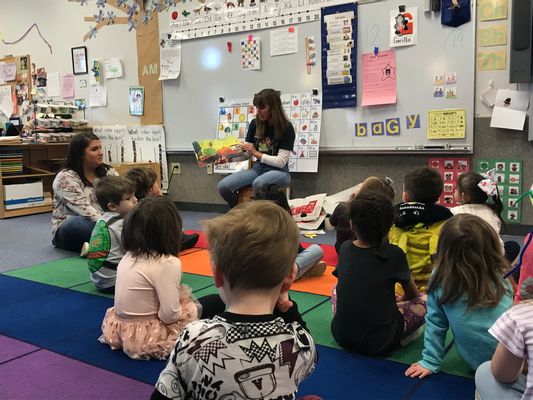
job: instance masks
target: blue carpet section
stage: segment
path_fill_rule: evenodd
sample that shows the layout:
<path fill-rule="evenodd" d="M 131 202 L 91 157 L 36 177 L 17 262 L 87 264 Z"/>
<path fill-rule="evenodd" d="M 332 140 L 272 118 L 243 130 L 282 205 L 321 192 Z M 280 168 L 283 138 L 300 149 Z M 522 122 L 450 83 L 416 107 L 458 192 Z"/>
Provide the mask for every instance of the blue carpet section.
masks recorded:
<path fill-rule="evenodd" d="M 98 342 L 99 328 L 106 309 L 112 305 L 112 299 L 83 293 L 11 277 L 0 274 L 0 313 L 2 321 L 0 333 L 128 377 L 153 385 L 166 362 L 132 360 L 121 351 L 111 351 L 109 347 Z M 451 399 L 473 398 L 474 384 L 472 380 L 441 374 L 422 381 L 403 377 L 405 365 L 385 360 L 373 359 L 318 345 L 319 361 L 315 373 L 301 385 L 299 395 L 316 394 L 328 400 L 343 399 Z"/>
<path fill-rule="evenodd" d="M 436 400 L 463 399 L 473 399 L 475 390 L 473 380 L 440 373 L 430 378 L 422 380 L 408 378 L 404 376 L 405 364 L 384 360 L 365 357 L 340 350 L 322 346 L 318 346 L 319 361 L 313 375 L 301 384 L 298 395 L 316 394 L 328 400 L 333 399 L 432 399 Z"/>

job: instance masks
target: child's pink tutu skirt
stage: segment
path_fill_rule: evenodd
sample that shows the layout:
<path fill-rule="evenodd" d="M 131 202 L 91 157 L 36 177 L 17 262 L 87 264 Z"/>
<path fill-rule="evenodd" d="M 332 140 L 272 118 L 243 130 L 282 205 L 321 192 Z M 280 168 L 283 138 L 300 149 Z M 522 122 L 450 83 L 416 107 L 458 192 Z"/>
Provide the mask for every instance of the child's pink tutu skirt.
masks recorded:
<path fill-rule="evenodd" d="M 108 344 L 113 350 L 121 349 L 130 357 L 134 359 L 166 359 L 175 345 L 177 338 L 183 329 L 189 322 L 197 320 L 201 314 L 200 305 L 194 299 L 188 286 L 182 285 L 180 289 L 180 303 L 182 307 L 182 314 L 177 322 L 170 324 L 165 324 L 156 315 L 133 317 L 118 316 L 113 307 L 107 309 L 102 325 L 102 334 L 98 340 L 102 343 Z"/>

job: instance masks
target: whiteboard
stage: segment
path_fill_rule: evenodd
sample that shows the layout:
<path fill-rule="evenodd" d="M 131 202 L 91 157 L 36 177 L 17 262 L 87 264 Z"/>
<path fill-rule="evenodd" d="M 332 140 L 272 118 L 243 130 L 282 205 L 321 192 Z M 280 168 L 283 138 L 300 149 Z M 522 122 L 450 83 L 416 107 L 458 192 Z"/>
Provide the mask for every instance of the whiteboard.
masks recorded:
<path fill-rule="evenodd" d="M 472 2 L 472 21 L 458 28 L 445 27 L 440 24 L 440 13 L 424 13 L 424 0 L 413 0 L 408 7 L 418 6 L 418 45 L 396 48 L 397 76 L 397 104 L 384 106 L 361 107 L 361 71 L 357 67 L 357 104 L 356 108 L 328 109 L 323 111 L 320 144 L 321 151 L 357 152 L 448 151 L 453 150 L 471 152 L 473 148 L 474 87 L 475 79 L 475 1 Z M 306 72 L 304 42 L 305 36 L 314 36 L 319 50 L 321 27 L 319 21 L 296 25 L 299 38 L 298 53 L 270 58 L 269 51 L 269 30 L 264 30 L 182 41 L 182 72 L 177 80 L 164 81 L 164 112 L 167 148 L 169 152 L 192 151 L 191 143 L 196 140 L 215 136 L 217 126 L 219 97 L 226 99 L 250 99 L 259 90 L 269 87 L 288 93 L 308 92 L 315 88 L 321 90 L 321 60 L 319 56 L 310 76 Z M 361 53 L 372 52 L 374 48 L 389 49 L 389 13 L 405 3 L 401 1 L 379 1 L 358 5 L 358 65 Z M 466 109 L 466 135 L 465 139 L 427 140 L 428 110 Z M 256 71 L 241 70 L 240 40 L 247 38 L 249 33 L 261 39 L 261 69 Z M 355 124 L 384 121 L 391 118 L 400 118 L 401 133 L 397 136 L 377 136 L 355 137 Z M 433 98 L 433 76 L 437 73 L 444 74 L 451 71 L 457 74 L 457 99 Z M 406 116 L 420 114 L 420 128 L 406 130 Z M 232 53 L 227 50 L 227 42 L 232 43 Z"/>

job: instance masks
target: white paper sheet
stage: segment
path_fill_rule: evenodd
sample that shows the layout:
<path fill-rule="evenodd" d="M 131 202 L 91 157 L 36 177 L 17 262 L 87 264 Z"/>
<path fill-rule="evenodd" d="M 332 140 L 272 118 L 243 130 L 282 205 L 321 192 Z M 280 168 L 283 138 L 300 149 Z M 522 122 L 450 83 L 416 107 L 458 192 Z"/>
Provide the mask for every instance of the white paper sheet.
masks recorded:
<path fill-rule="evenodd" d="M 500 89 L 497 94 L 491 120 L 490 127 L 502 128 L 516 130 L 523 130 L 527 112 L 529 105 L 529 93 L 524 91 L 519 91 L 504 89 Z"/>
<path fill-rule="evenodd" d="M 106 87 L 98 85 L 94 85 L 96 86 L 91 86 L 89 96 L 90 94 L 89 106 L 92 107 L 106 107 L 107 103 L 107 96 Z"/>
<path fill-rule="evenodd" d="M 103 64 L 104 64 L 104 76 L 106 80 L 108 79 L 119 78 L 123 76 L 123 72 L 121 62 L 119 58 L 109 58 L 111 59 L 106 59 Z"/>
<path fill-rule="evenodd" d="M 359 190 L 363 183 L 359 183 L 359 184 L 355 186 L 334 194 L 326 197 L 324 202 L 323 207 L 327 214 L 332 214 L 336 207 L 340 202 L 348 201 L 353 194 Z"/>
<path fill-rule="evenodd" d="M 297 28 L 294 26 L 290 26 L 277 29 L 270 31 L 270 56 L 275 56 L 289 54 L 298 52 L 298 37 Z"/>
<path fill-rule="evenodd" d="M 1 63 L 0 68 L 0 81 L 6 82 L 9 81 L 15 80 L 16 74 L 16 63 L 12 62 L 14 63 Z"/>
<path fill-rule="evenodd" d="M 5 114 L 8 118 L 11 116 L 13 111 L 14 105 L 12 101 L 11 87 L 10 85 L 6 85 L 4 86 L 0 86 L 0 111 Z"/>
<path fill-rule="evenodd" d="M 58 72 L 48 72 L 47 75 L 47 95 L 50 97 L 58 97 L 61 95 L 60 90 L 60 76 Z"/>
<path fill-rule="evenodd" d="M 168 34 L 164 34 L 160 43 L 160 75 L 159 80 L 175 79 L 179 77 L 181 66 L 181 40 L 168 39 Z"/>

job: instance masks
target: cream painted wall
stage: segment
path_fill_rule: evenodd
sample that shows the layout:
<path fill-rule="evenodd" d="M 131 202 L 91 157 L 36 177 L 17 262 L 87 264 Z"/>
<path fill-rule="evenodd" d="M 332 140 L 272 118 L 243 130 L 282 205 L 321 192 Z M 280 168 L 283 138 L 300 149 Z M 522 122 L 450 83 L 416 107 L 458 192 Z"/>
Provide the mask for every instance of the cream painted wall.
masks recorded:
<path fill-rule="evenodd" d="M 53 54 L 39 36 L 35 28 L 19 43 L 14 45 L 6 45 L 0 42 L 0 55 L 15 55 L 30 54 L 32 62 L 38 67 L 44 66 L 48 72 L 72 73 L 71 54 L 71 47 L 87 46 L 90 70 L 92 60 L 119 57 L 122 61 L 124 74 L 122 78 L 106 80 L 104 83 L 107 88 L 107 107 L 88 109 L 86 114 L 91 125 L 121 124 L 139 125 L 139 118 L 130 116 L 128 112 L 128 87 L 138 85 L 135 31 L 128 32 L 128 25 L 112 25 L 102 28 L 93 39 L 83 42 L 84 35 L 94 23 L 84 22 L 84 17 L 97 13 L 96 1 L 90 0 L 88 5 L 82 6 L 78 3 L 65 0 L 0 0 L 0 29 L 5 41 L 13 41 L 19 38 L 33 23 L 37 23 L 42 34 L 52 46 Z M 89 81 L 89 75 L 75 75 L 75 98 L 86 97 L 88 102 L 89 88 L 79 88 L 80 78 Z M 168 16 L 162 14 L 159 19 L 168 27 Z M 116 16 L 126 16 L 114 9 Z M 106 6 L 105 12 L 113 8 Z"/>
<path fill-rule="evenodd" d="M 89 62 L 95 58 L 102 59 L 113 57 L 121 57 L 125 74 L 123 78 L 106 81 L 108 100 L 108 107 L 88 109 L 87 117 L 93 125 L 114 124 L 125 124 L 134 125 L 138 124 L 138 118 L 129 116 L 127 105 L 128 86 L 137 85 L 137 64 L 135 38 L 135 32 L 127 32 L 127 25 L 108 26 L 99 31 L 96 38 L 83 42 L 82 38 L 92 24 L 83 21 L 84 16 L 89 16 L 97 13 L 96 0 L 89 0 L 89 5 L 81 6 L 77 3 L 64 0 L 0 0 L 0 30 L 6 41 L 15 40 L 36 21 L 44 37 L 53 45 L 53 55 L 50 55 L 48 48 L 34 30 L 23 40 L 15 45 L 5 45 L 0 42 L 0 55 L 12 54 L 16 55 L 29 53 L 37 66 L 45 66 L 47 71 L 64 73 L 72 71 L 70 51 L 71 47 L 85 45 L 88 49 Z M 492 110 L 480 101 L 479 96 L 488 86 L 488 82 L 492 78 L 496 88 L 517 87 L 509 84 L 509 68 L 499 71 L 477 71 L 476 82 L 471 82 L 476 92 L 475 116 L 490 116 Z M 511 9 L 509 5 L 509 19 L 499 21 L 478 21 L 478 27 L 491 25 L 508 24 L 508 43 L 510 39 L 509 25 Z M 88 89 L 79 88 L 79 79 L 88 79 L 88 75 L 76 76 L 76 97 L 88 97 Z M 160 18 L 160 32 L 168 31 L 168 13 L 161 13 Z M 509 53 L 509 45 L 504 47 Z M 124 15 L 116 11 L 117 16 Z"/>

